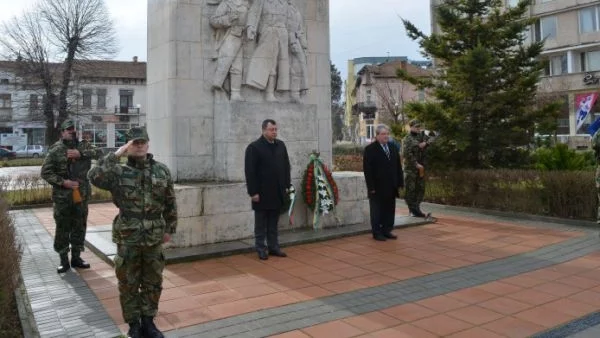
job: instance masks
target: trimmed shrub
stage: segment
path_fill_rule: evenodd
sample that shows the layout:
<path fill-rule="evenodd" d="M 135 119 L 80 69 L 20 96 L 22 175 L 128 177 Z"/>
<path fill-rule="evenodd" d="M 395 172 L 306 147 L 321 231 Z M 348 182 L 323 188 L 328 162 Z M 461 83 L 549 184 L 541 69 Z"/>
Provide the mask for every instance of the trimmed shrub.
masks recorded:
<path fill-rule="evenodd" d="M 2 200 L 0 200 L 0 237 L 0 271 L 3 271 L 0 275 L 0 337 L 21 337 L 22 333 L 15 298 L 15 291 L 18 285 L 18 281 L 20 274 L 20 270 L 19 266 L 22 250 L 16 238 L 16 231 L 12 219 L 8 213 L 8 205 Z"/>
<path fill-rule="evenodd" d="M 430 175 L 426 184 L 426 201 L 443 204 L 505 211 L 518 212 L 566 218 L 572 218 L 590 220 L 595 220 L 597 203 L 596 191 L 594 183 L 594 171 L 551 171 L 529 170 L 469 170 L 465 169 L 434 174 Z"/>
<path fill-rule="evenodd" d="M 580 152 L 568 148 L 567 144 L 558 144 L 553 147 L 547 147 L 538 148 L 533 154 L 533 168 L 540 170 L 583 170 L 593 168 L 595 165 L 595 159 L 592 151 Z"/>
<path fill-rule="evenodd" d="M 364 146 L 359 145 L 355 144 L 335 144 L 332 148 L 332 152 L 334 157 L 338 155 L 362 155 L 364 151 Z"/>

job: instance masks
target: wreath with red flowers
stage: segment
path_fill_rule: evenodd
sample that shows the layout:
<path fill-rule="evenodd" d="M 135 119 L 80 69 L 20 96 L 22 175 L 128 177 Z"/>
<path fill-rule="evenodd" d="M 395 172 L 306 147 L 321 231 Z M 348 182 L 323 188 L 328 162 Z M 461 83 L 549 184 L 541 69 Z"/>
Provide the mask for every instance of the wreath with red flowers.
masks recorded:
<path fill-rule="evenodd" d="M 327 213 L 333 210 L 339 201 L 339 194 L 337 185 L 332 176 L 331 172 L 327 166 L 323 164 L 317 153 L 313 153 L 303 175 L 302 184 L 303 199 L 309 209 L 320 214 Z M 315 204 L 319 202 L 318 206 Z"/>

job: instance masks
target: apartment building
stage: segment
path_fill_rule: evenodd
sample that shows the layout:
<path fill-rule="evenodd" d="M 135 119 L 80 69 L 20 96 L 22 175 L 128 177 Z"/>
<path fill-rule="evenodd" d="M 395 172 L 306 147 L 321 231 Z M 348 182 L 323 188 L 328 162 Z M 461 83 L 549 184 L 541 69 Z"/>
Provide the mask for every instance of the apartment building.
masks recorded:
<path fill-rule="evenodd" d="M 600 1 L 580 0 L 535 0 L 530 9 L 530 15 L 539 18 L 538 23 L 531 28 L 527 38 L 536 41 L 546 38 L 545 48 L 541 55 L 542 59 L 548 61 L 548 66 L 539 84 L 539 91 L 542 97 L 547 95 L 551 98 L 564 98 L 566 103 L 559 117 L 557 133 L 561 142 L 567 143 L 574 148 L 583 148 L 588 147 L 590 137 L 588 133 L 588 126 L 600 116 L 600 104 L 596 103 L 580 128 L 577 128 L 576 115 L 578 104 L 581 98 L 600 91 Z M 432 31 L 439 32 L 435 20 L 434 9 L 444 0 L 431 0 L 432 20 Z M 515 6 L 519 0 L 505 0 L 505 6 Z"/>
<path fill-rule="evenodd" d="M 412 84 L 397 77 L 397 70 L 401 69 L 411 76 L 416 77 L 428 77 L 432 75 L 430 70 L 411 63 L 407 60 L 397 60 L 374 65 L 364 65 L 357 73 L 355 85 L 350 94 L 353 99 L 352 114 L 358 117 L 359 125 L 359 134 L 361 143 L 366 143 L 373 139 L 376 125 L 382 123 L 388 124 L 405 120 L 404 108 L 407 103 L 415 101 L 423 101 L 427 99 L 427 91 L 418 89 Z"/>
<path fill-rule="evenodd" d="M 379 87 L 384 83 L 389 85 L 391 89 L 395 89 L 397 103 L 403 102 L 398 95 L 400 91 L 399 87 L 405 88 L 406 86 L 400 84 L 400 80 L 396 77 L 396 68 L 408 67 L 411 71 L 416 68 L 425 69 L 431 68 L 432 64 L 429 60 L 410 60 L 404 56 L 376 56 L 374 57 L 362 57 L 348 60 L 347 74 L 345 82 L 345 114 L 344 123 L 347 128 L 352 124 L 353 117 L 358 118 L 358 135 L 362 143 L 371 139 L 373 132 L 374 125 L 380 120 L 375 118 L 377 109 L 384 109 L 383 102 L 388 100 L 378 99 L 378 95 L 375 91 L 375 87 Z M 389 91 L 385 91 L 380 88 L 379 92 L 386 97 L 390 96 Z M 369 84 L 367 85 L 365 80 L 369 79 Z"/>
<path fill-rule="evenodd" d="M 132 61 L 114 61 L 94 60 L 79 62 L 74 66 L 72 80 L 68 96 L 68 109 L 83 137 L 99 147 L 118 148 L 125 143 L 125 131 L 134 126 L 145 125 L 146 81 L 146 62 L 139 62 L 135 56 Z M 0 61 L 0 133 L 27 134 L 27 144 L 44 144 L 45 130 L 45 121 L 42 111 L 46 98 L 42 88 L 34 77 L 22 75 L 15 61 Z M 61 68 L 62 64 L 52 64 L 57 69 Z"/>

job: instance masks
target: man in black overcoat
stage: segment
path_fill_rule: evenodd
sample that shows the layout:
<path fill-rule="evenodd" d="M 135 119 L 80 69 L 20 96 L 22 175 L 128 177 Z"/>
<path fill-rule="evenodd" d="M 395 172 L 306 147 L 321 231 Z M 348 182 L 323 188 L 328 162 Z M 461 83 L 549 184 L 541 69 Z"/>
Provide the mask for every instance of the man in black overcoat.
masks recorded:
<path fill-rule="evenodd" d="M 370 217 L 373 239 L 380 241 L 384 241 L 387 239 L 395 239 L 398 237 L 392 233 L 395 217 L 396 198 L 398 197 L 398 189 L 404 186 L 403 177 L 403 173 L 400 160 L 399 151 L 393 143 L 388 143 L 389 139 L 389 128 L 383 124 L 376 127 L 376 140 L 365 148 L 363 158 L 363 169 L 368 193 L 370 209 Z"/>
<path fill-rule="evenodd" d="M 255 247 L 261 260 L 267 260 L 269 255 L 283 257 L 287 256 L 279 247 L 277 222 L 284 202 L 284 198 L 291 184 L 289 158 L 285 144 L 277 138 L 277 126 L 274 120 L 268 119 L 262 122 L 262 136 L 248 146 L 245 153 L 245 174 L 247 186 L 247 191 L 251 199 L 255 217 Z"/>

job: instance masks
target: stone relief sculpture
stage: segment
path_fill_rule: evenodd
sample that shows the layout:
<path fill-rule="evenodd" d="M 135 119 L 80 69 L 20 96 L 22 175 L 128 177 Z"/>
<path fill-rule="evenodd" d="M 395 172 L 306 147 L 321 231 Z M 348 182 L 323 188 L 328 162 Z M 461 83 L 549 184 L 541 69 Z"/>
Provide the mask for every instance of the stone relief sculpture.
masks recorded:
<path fill-rule="evenodd" d="M 246 85 L 265 91 L 265 99 L 271 102 L 276 101 L 273 91 L 288 91 L 290 83 L 289 38 L 287 27 L 288 7 L 288 0 L 254 0 L 248 14 L 247 23 L 247 35 L 249 40 L 256 40 L 257 45 L 251 58 L 247 70 Z"/>
<path fill-rule="evenodd" d="M 300 102 L 308 87 L 307 48 L 306 32 L 302 15 L 292 0 L 209 0 L 209 4 L 219 5 L 209 20 L 210 24 L 216 31 L 216 56 L 217 64 L 212 86 L 215 91 L 222 90 L 226 79 L 230 75 L 230 100 L 244 100 L 241 91 L 242 82 L 246 85 L 265 92 L 265 101 L 276 102 L 275 91 L 290 91 L 290 96 L 293 102 Z M 252 55 L 247 55 L 249 60 L 244 70 L 244 46 L 247 42 L 255 44 Z"/>
<path fill-rule="evenodd" d="M 301 102 L 300 96 L 305 94 L 305 93 L 308 88 L 307 81 L 308 74 L 306 52 L 308 45 L 304 25 L 304 21 L 300 12 L 294 5 L 292 0 L 288 0 L 288 14 L 287 23 L 289 39 L 290 58 L 291 60 L 290 69 L 291 77 L 290 94 L 293 102 Z"/>
<path fill-rule="evenodd" d="M 246 29 L 246 22 L 248 11 L 250 6 L 248 0 L 223 0 L 218 6 L 213 16 L 209 18 L 210 25 L 217 30 L 217 66 L 213 81 L 212 88 L 215 90 L 222 90 L 226 78 L 229 73 L 230 79 L 230 100 L 242 100 L 241 91 L 243 68 L 243 51 L 244 33 Z"/>

